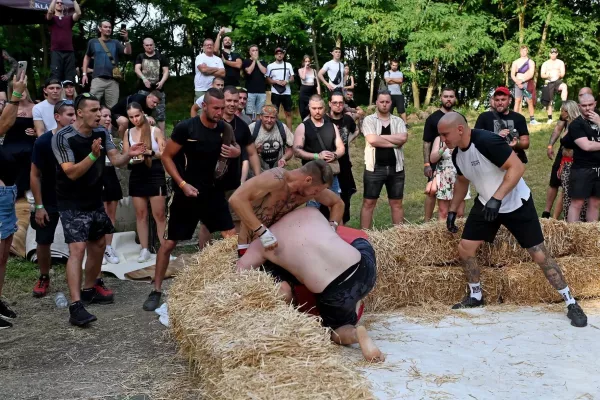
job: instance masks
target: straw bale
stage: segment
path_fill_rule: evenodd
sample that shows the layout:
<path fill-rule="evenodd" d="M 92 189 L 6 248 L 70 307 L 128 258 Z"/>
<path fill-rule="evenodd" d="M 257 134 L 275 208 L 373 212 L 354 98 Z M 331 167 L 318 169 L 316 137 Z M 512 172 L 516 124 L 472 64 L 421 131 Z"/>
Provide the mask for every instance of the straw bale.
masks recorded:
<path fill-rule="evenodd" d="M 584 257 L 598 257 L 600 254 L 600 223 L 596 222 L 597 223 L 569 223 L 568 225 L 573 247 L 573 254 Z"/>
<path fill-rule="evenodd" d="M 502 295 L 504 302 L 522 305 L 530 305 L 542 302 L 553 302 L 562 301 L 561 297 L 548 281 L 538 265 L 534 263 L 523 263 L 516 265 L 512 265 L 502 269 L 506 277 L 506 283 Z M 565 257 L 557 259 L 558 264 L 560 265 L 566 280 L 574 296 L 579 299 L 595 298 L 600 297 L 600 256 L 591 258 L 585 257 Z"/>

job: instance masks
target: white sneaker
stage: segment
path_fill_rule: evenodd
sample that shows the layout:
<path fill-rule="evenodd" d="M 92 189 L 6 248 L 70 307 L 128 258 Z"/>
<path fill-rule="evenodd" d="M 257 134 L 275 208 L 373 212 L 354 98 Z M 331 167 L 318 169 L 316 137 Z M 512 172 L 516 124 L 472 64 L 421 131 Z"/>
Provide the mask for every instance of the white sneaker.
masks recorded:
<path fill-rule="evenodd" d="M 552 121 L 554 120 L 550 119 L 548 121 L 547 119 L 547 124 L 550 125 L 554 122 Z"/>
<path fill-rule="evenodd" d="M 106 265 L 108 263 L 105 256 L 103 256 L 102 263 L 102 265 Z"/>
<path fill-rule="evenodd" d="M 145 248 L 143 248 L 140 252 L 138 259 L 137 258 L 138 263 L 142 263 L 147 261 L 149 260 L 151 256 L 149 250 Z"/>
<path fill-rule="evenodd" d="M 534 119 L 535 120 L 530 120 L 529 124 L 532 125 L 539 125 L 540 123 Z"/>
<path fill-rule="evenodd" d="M 107 261 L 112 264 L 117 264 L 121 261 L 113 249 L 112 246 L 108 245 L 110 246 L 106 246 L 105 252 L 104 254 Z"/>

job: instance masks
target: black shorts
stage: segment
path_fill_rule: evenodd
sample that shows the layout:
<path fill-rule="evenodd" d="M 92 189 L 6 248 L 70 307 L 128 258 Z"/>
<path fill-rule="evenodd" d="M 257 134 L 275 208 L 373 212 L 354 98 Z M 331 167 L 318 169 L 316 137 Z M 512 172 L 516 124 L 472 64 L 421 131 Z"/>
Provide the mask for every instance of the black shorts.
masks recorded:
<path fill-rule="evenodd" d="M 549 184 L 550 187 L 555 188 L 559 188 L 561 185 L 561 180 L 559 176 L 558 175 L 558 170 L 559 170 L 562 159 L 562 145 L 559 149 L 552 166 L 550 179 Z"/>
<path fill-rule="evenodd" d="M 80 242 L 95 241 L 107 234 L 114 233 L 115 229 L 104 208 L 93 211 L 68 210 L 59 212 L 63 228 L 65 240 L 66 244 Z"/>
<path fill-rule="evenodd" d="M 365 238 L 357 238 L 350 244 L 361 253 L 361 260 L 356 264 L 349 268 L 329 284 L 322 293 L 315 295 L 317 307 L 321 316 L 323 325 L 334 330 L 345 325 L 356 325 L 358 318 L 356 311 L 357 303 L 366 296 L 374 288 L 376 281 L 376 258 L 374 250 L 371 244 Z"/>
<path fill-rule="evenodd" d="M 373 172 L 365 170 L 363 175 L 364 187 L 363 197 L 366 199 L 378 199 L 385 183 L 388 199 L 393 200 L 400 200 L 403 198 L 403 194 L 405 178 L 405 171 L 395 172 L 395 166 L 380 166 L 376 165 Z"/>
<path fill-rule="evenodd" d="M 592 197 L 600 198 L 600 168 L 579 168 L 575 169 L 571 167 L 570 174 L 570 183 L 569 192 L 571 199 L 585 199 Z"/>
<path fill-rule="evenodd" d="M 528 200 L 522 200 L 523 205 L 519 208 L 509 213 L 501 213 L 495 221 L 489 222 L 484 219 L 483 208 L 483 204 L 477 199 L 476 199 L 468 217 L 462 235 L 462 239 L 474 241 L 480 241 L 493 242 L 494 239 L 501 225 L 504 225 L 515 238 L 521 247 L 527 249 L 543 243 L 544 239 L 536 209 L 534 205 L 533 197 L 531 194 Z"/>
<path fill-rule="evenodd" d="M 211 233 L 219 231 L 227 231 L 235 228 L 229 210 L 228 204 L 222 191 L 215 191 L 207 193 L 200 193 L 197 198 L 185 196 L 181 190 L 176 189 L 170 197 L 167 206 L 167 217 L 165 234 L 164 239 L 178 241 L 191 239 L 197 227 L 199 221 L 201 221 Z"/>
<path fill-rule="evenodd" d="M 30 218 L 30 225 L 36 232 L 36 243 L 42 245 L 48 245 L 52 244 L 60 216 L 58 212 L 48 212 L 49 221 L 46 221 L 44 228 L 38 225 L 35 219 L 35 212 L 32 212 Z"/>
<path fill-rule="evenodd" d="M 405 99 L 403 94 L 399 94 L 401 95 L 391 95 L 392 102 L 390 112 L 390 114 L 393 114 L 395 107 L 397 110 L 399 115 L 400 114 L 405 113 Z"/>
<path fill-rule="evenodd" d="M 104 170 L 103 177 L 103 182 L 102 201 L 105 202 L 118 201 L 122 199 L 123 195 L 120 183 L 114 166 L 110 166 L 106 165 Z"/>
<path fill-rule="evenodd" d="M 273 93 L 271 93 L 271 101 L 273 105 L 277 110 L 278 113 L 279 111 L 280 105 L 283 105 L 284 111 L 289 112 L 293 111 L 292 110 L 292 99 L 291 95 L 281 95 Z"/>

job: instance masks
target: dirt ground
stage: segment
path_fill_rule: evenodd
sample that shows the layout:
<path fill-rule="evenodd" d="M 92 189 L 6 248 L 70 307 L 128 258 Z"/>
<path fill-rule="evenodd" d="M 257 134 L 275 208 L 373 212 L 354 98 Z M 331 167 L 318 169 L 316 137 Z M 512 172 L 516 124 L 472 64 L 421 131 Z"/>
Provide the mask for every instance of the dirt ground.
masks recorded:
<path fill-rule="evenodd" d="M 13 322 L 14 328 L 0 331 L 0 398 L 5 400 L 20 399 L 122 399 L 199 398 L 198 394 L 191 389 L 187 392 L 182 390 L 187 384 L 186 362 L 177 356 L 174 341 L 170 340 L 167 329 L 158 322 L 158 314 L 142 311 L 142 305 L 151 289 L 148 283 L 124 281 L 109 277 L 105 278 L 105 282 L 115 293 L 115 303 L 111 305 L 92 305 L 87 309 L 98 317 L 98 321 L 83 329 L 68 324 L 68 309 L 57 309 L 54 302 L 54 294 L 60 290 L 67 293 L 64 278 L 57 275 L 51 285 L 51 294 L 43 299 L 35 299 L 30 295 L 21 294 L 16 297 L 4 292 L 18 316 Z"/>

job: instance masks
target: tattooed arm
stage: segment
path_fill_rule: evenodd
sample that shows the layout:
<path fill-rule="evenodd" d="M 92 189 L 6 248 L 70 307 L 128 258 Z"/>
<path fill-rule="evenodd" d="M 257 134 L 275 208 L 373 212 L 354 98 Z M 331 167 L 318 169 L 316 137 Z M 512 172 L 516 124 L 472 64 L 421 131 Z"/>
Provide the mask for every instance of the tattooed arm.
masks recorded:
<path fill-rule="evenodd" d="M 294 136 L 293 148 L 294 156 L 302 160 L 311 160 L 315 159 L 314 154 L 304 151 L 305 135 L 305 127 L 302 123 L 298 125 L 295 131 Z"/>

